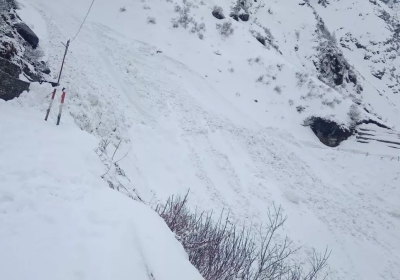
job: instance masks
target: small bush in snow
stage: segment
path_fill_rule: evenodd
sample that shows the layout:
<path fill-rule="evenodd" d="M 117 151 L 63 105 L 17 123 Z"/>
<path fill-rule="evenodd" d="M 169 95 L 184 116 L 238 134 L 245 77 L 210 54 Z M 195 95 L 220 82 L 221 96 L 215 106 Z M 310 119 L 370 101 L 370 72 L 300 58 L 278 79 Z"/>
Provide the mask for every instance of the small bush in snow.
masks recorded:
<path fill-rule="evenodd" d="M 326 99 L 322 101 L 322 104 L 332 108 L 335 108 L 335 101 L 333 100 L 334 101 L 330 101 Z"/>
<path fill-rule="evenodd" d="M 264 75 L 262 75 L 258 77 L 256 81 L 257 82 L 263 82 L 264 78 Z"/>
<path fill-rule="evenodd" d="M 202 30 L 205 31 L 205 23 L 200 23 L 198 26 L 198 30 Z"/>
<path fill-rule="evenodd" d="M 213 9 L 212 14 L 215 18 L 220 19 L 220 20 L 225 18 L 225 16 L 224 16 L 222 7 L 218 6 L 214 6 Z"/>
<path fill-rule="evenodd" d="M 279 71 L 282 71 L 282 69 L 284 65 L 285 64 L 277 64 L 277 67 Z"/>
<path fill-rule="evenodd" d="M 262 58 L 259 56 L 255 58 L 254 61 L 259 64 L 262 63 Z"/>
<path fill-rule="evenodd" d="M 295 30 L 295 35 L 297 40 L 301 39 L 300 38 L 300 31 L 299 30 Z"/>
<path fill-rule="evenodd" d="M 187 252 L 189 260 L 206 280 L 219 280 L 223 279 L 230 280 L 237 279 L 256 280 L 279 279 L 296 280 L 300 279 L 309 280 L 315 280 L 322 272 L 327 263 L 330 253 L 326 250 L 323 255 L 317 254 L 314 250 L 309 261 L 310 271 L 305 271 L 302 263 L 296 263 L 293 257 L 298 249 L 294 249 L 292 242 L 288 237 L 276 238 L 287 218 L 283 216 L 281 207 L 274 206 L 272 210 L 268 210 L 266 214 L 267 225 L 256 229 L 256 235 L 252 226 L 246 226 L 238 227 L 230 221 L 229 214 L 222 212 L 216 220 L 212 213 L 206 212 L 191 211 L 188 206 L 188 194 L 184 197 L 171 197 L 164 205 L 160 204 L 156 206 L 155 210 L 165 222 Z"/>
<path fill-rule="evenodd" d="M 227 21 L 222 24 L 216 24 L 217 31 L 218 29 L 222 37 L 228 37 L 234 33 L 234 30 L 232 26 L 232 23 L 228 21 Z"/>
<path fill-rule="evenodd" d="M 177 21 L 180 25 L 186 29 L 188 27 L 189 23 L 193 22 L 193 18 L 191 17 L 190 16 L 190 7 L 189 2 L 184 1 L 184 5 L 179 12 L 179 16 Z"/>
<path fill-rule="evenodd" d="M 156 24 L 156 19 L 153 17 L 148 17 L 147 19 L 147 23 L 150 24 Z"/>
<path fill-rule="evenodd" d="M 306 108 L 305 107 L 300 105 L 301 106 L 297 106 L 296 108 L 299 113 L 302 113 Z"/>
<path fill-rule="evenodd" d="M 199 39 L 203 40 L 204 38 L 204 34 L 202 33 L 198 33 L 198 35 Z"/>
<path fill-rule="evenodd" d="M 282 92 L 282 90 L 280 86 L 276 86 L 274 89 L 274 91 L 278 93 L 279 94 L 283 93 Z"/>
<path fill-rule="evenodd" d="M 125 12 L 126 10 L 126 8 L 124 7 L 122 7 L 118 10 L 121 12 Z"/>
<path fill-rule="evenodd" d="M 231 73 L 235 72 L 234 71 L 234 68 L 230 68 L 227 70 Z"/>
<path fill-rule="evenodd" d="M 307 73 L 296 72 L 296 74 L 295 74 L 297 79 L 298 79 L 297 85 L 298 87 L 302 87 L 307 81 L 309 76 Z"/>
<path fill-rule="evenodd" d="M 173 28 L 178 28 L 179 26 L 178 22 L 173 22 Z"/>
<path fill-rule="evenodd" d="M 289 99 L 288 102 L 290 106 L 293 106 L 294 105 L 294 101 L 291 99 Z"/>
<path fill-rule="evenodd" d="M 337 104 L 339 104 L 343 101 L 335 97 L 333 101 Z M 330 87 L 329 89 L 331 89 Z"/>
<path fill-rule="evenodd" d="M 143 5 L 143 9 L 148 10 L 152 9 L 147 5 Z"/>
<path fill-rule="evenodd" d="M 176 12 L 180 12 L 181 11 L 181 7 L 179 5 L 175 5 L 174 7 L 174 11 Z"/>

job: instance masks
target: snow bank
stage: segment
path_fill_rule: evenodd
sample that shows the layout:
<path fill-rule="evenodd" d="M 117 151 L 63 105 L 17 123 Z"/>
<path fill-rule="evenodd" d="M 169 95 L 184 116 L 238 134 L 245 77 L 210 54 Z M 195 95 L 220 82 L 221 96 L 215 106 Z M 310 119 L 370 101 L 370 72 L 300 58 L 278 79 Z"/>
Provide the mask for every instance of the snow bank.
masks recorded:
<path fill-rule="evenodd" d="M 94 151 L 97 144 L 97 139 L 77 128 L 72 118 L 65 114 L 62 119 L 60 126 L 56 126 L 54 116 L 46 123 L 43 119 L 45 113 L 29 105 L 22 107 L 19 103 L 27 104 L 26 100 L 30 100 L 45 93 L 32 91 L 23 94 L 19 100 L 0 102 L 0 279 L 16 280 L 31 279 L 53 280 L 58 279 L 142 279 L 173 280 L 202 279 L 196 269 L 190 264 L 182 247 L 159 216 L 148 207 L 110 189 L 100 176 L 105 170 Z"/>

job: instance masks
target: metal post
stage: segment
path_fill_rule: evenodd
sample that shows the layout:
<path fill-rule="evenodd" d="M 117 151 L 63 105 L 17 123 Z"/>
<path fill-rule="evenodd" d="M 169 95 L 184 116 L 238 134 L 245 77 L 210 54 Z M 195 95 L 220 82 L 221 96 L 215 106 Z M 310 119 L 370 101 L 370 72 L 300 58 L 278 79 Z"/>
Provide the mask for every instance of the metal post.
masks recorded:
<path fill-rule="evenodd" d="M 45 117 L 45 121 L 47 121 L 52 105 L 53 102 L 55 97 L 56 91 L 56 89 L 54 89 L 52 94 L 51 101 L 50 100 L 49 109 L 48 107 L 46 115 Z"/>
<path fill-rule="evenodd" d="M 57 123 L 55 124 L 59 125 L 60 123 L 61 116 L 62 112 L 63 104 L 64 104 L 65 96 L 66 94 L 64 90 L 61 97 L 61 102 L 59 110 L 59 113 L 57 119 Z"/>
<path fill-rule="evenodd" d="M 57 83 L 59 86 L 59 84 L 61 77 L 62 72 L 65 60 L 65 56 L 66 57 L 69 46 L 70 40 L 67 41 L 67 42 L 63 59 L 60 71 Z"/>

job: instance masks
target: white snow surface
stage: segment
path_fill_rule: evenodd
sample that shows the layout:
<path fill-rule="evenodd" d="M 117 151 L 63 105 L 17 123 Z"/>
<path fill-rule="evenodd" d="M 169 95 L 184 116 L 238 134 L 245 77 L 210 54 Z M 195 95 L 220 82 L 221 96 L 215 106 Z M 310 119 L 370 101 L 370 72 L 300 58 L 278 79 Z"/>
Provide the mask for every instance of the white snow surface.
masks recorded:
<path fill-rule="evenodd" d="M 110 189 L 100 177 L 105 168 L 93 151 L 98 142 L 95 137 L 79 130 L 69 115 L 63 118 L 62 129 L 53 124 L 54 118 L 49 122 L 44 122 L 42 112 L 22 105 L 18 102 L 26 103 L 28 97 L 22 96 L 20 100 L 0 103 L 0 129 L 2 133 L 0 149 L 0 244 L 0 278 L 13 280 L 34 279 L 203 279 L 189 261 L 185 251 L 159 216 L 148 207 Z M 39 91 L 32 91 L 28 94 L 44 97 L 49 88 Z"/>
<path fill-rule="evenodd" d="M 32 85 L 30 92 L 13 101 L 0 104 L 0 177 L 0 279 L 136 279 L 168 279 L 202 279 L 186 259 L 182 248 L 157 215 L 148 208 L 107 187 L 100 177 L 106 170 L 94 150 L 100 139 L 123 140 L 115 158 L 120 159 L 128 152 L 120 164 L 129 179 L 120 178 L 131 195 L 139 195 L 145 201 L 164 201 L 168 196 L 190 190 L 190 204 L 204 210 L 229 209 L 238 224 L 251 221 L 256 227 L 266 222 L 266 210 L 274 203 L 282 205 L 288 218 L 281 235 L 286 234 L 303 249 L 298 258 L 305 259 L 312 248 L 322 251 L 327 247 L 333 251 L 329 260 L 330 279 L 387 280 L 400 279 L 400 150 L 391 148 L 379 141 L 362 144 L 352 137 L 337 148 L 329 148 L 320 143 L 310 129 L 301 125 L 306 116 L 317 115 L 332 118 L 343 124 L 349 123 L 347 113 L 352 101 L 339 89 L 330 89 L 314 76 L 311 58 L 314 41 L 315 18 L 311 10 L 298 5 L 298 0 L 258 1 L 264 7 L 257 12 L 258 21 L 270 28 L 282 52 L 262 47 L 248 31 L 259 27 L 254 23 L 231 21 L 235 31 L 229 38 L 222 38 L 215 26 L 219 21 L 211 15 L 212 5 L 219 4 L 228 13 L 231 2 L 225 1 L 195 1 L 190 13 L 199 23 L 205 22 L 204 40 L 183 27 L 173 28 L 171 21 L 178 16 L 171 1 L 96 0 L 91 12 L 77 38 L 71 43 L 62 79 L 67 96 L 60 127 L 54 126 L 58 98 L 55 102 L 50 122 L 43 121 L 51 89 L 45 86 Z M 90 4 L 91 0 L 21 0 L 21 17 L 41 38 L 40 44 L 55 79 L 64 50 L 61 43 L 75 35 Z M 399 128 L 399 95 L 377 95 L 373 89 L 385 89 L 364 67 L 364 98 L 391 127 Z M 364 27 L 365 22 L 353 22 L 354 16 L 348 2 L 361 9 L 364 1 L 330 1 L 341 18 L 340 22 L 315 2 L 311 1 L 333 32 L 340 29 L 342 23 L 356 34 L 368 30 L 368 36 L 387 36 L 371 19 L 371 29 Z M 298 86 L 297 72 L 310 74 L 305 84 Z M 345 52 L 353 64 L 367 63 Z M 301 98 L 312 90 L 323 98 Z M 322 104 L 324 98 L 328 101 L 339 100 L 333 108 Z M 362 14 L 374 15 L 369 2 Z M 300 115 L 296 109 L 299 104 L 308 109 Z M 295 29 L 301 29 L 300 42 L 296 42 Z M 377 128 L 376 138 L 388 136 Z M 156 24 L 147 23 L 149 17 L 155 17 Z M 398 135 L 394 134 L 387 139 L 398 141 Z M 301 45 L 299 53 L 293 50 L 295 44 Z M 255 82 L 263 74 L 263 82 Z"/>

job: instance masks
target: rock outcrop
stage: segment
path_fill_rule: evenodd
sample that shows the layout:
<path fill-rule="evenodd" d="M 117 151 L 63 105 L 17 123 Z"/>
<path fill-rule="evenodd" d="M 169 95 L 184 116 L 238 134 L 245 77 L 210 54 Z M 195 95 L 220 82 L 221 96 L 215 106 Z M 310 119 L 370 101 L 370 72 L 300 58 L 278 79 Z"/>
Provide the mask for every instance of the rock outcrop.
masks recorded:
<path fill-rule="evenodd" d="M 322 143 L 330 147 L 337 147 L 343 141 L 348 139 L 352 135 L 354 131 L 341 125 L 340 125 L 333 121 L 319 117 L 310 117 L 305 121 L 305 125 L 309 126 Z"/>
<path fill-rule="evenodd" d="M 39 39 L 35 33 L 24 23 L 20 22 L 22 23 L 17 23 L 15 26 L 16 31 L 21 35 L 21 37 L 35 49 L 38 45 L 39 43 Z"/>

